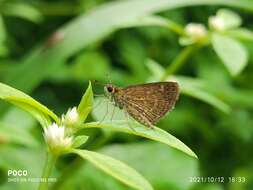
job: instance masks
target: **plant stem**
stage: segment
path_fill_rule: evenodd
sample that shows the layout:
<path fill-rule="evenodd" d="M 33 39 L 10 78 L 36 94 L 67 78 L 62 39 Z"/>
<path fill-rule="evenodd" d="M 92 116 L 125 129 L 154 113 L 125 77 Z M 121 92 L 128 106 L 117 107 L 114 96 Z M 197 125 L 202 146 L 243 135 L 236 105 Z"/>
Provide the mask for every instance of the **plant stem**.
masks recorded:
<path fill-rule="evenodd" d="M 42 178 L 43 179 L 40 183 L 38 190 L 47 190 L 48 188 L 48 179 L 51 173 L 56 161 L 57 157 L 57 156 L 52 154 L 48 152 L 47 151 L 47 155 L 46 162 L 43 169 Z M 45 179 L 47 181 L 42 181 Z"/>
<path fill-rule="evenodd" d="M 192 53 L 196 50 L 198 46 L 194 45 L 190 45 L 192 46 L 188 46 L 183 49 L 180 53 L 174 60 L 167 69 L 166 69 L 164 74 L 162 78 L 160 79 L 163 81 L 170 75 L 171 75 L 178 71 L 183 65 Z"/>
<path fill-rule="evenodd" d="M 166 27 L 170 30 L 181 36 L 185 35 L 185 32 L 183 27 L 175 22 L 171 21 L 172 20 L 167 20 L 167 24 L 164 26 Z"/>

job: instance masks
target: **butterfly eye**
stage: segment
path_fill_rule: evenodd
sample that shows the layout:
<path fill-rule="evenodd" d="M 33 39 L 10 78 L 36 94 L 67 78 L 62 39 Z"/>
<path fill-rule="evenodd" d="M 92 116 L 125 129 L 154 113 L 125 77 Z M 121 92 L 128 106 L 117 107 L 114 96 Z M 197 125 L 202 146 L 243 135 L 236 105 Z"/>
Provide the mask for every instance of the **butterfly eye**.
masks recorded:
<path fill-rule="evenodd" d="M 107 90 L 110 94 L 111 93 L 113 92 L 113 87 L 109 86 L 108 88 L 107 86 Z"/>

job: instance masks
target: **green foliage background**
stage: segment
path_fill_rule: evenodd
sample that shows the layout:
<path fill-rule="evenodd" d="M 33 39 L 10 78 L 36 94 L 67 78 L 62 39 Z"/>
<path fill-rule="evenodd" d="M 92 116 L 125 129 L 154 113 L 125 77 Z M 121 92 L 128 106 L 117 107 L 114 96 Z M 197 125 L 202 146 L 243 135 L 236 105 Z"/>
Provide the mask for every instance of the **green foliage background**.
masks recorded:
<path fill-rule="evenodd" d="M 95 79 L 106 83 L 110 80 L 115 84 L 121 86 L 160 80 L 166 70 L 170 74 L 170 66 L 185 48 L 179 44 L 179 36 L 174 27 L 164 26 L 155 22 L 146 24 L 137 19 L 154 14 L 183 27 L 190 22 L 198 22 L 207 25 L 208 17 L 215 14 L 221 8 L 229 8 L 241 16 L 243 22 L 242 26 L 250 31 L 244 32 L 235 30 L 228 34 L 235 37 L 247 52 L 248 60 L 240 73 L 233 75 L 215 52 L 220 47 L 210 45 L 198 48 L 185 58 L 185 62 L 173 73 L 183 87 L 181 96 L 174 110 L 159 122 L 158 126 L 176 136 L 198 155 L 198 161 L 176 150 L 171 149 L 160 144 L 125 134 L 91 129 L 83 133 L 91 136 L 84 148 L 98 151 L 123 161 L 134 168 L 147 178 L 156 190 L 174 189 L 179 190 L 253 190 L 253 83 L 252 51 L 253 47 L 252 20 L 253 2 L 249 0 L 159 0 L 155 1 L 149 0 L 110 1 L 100 0 L 51 1 L 35 0 L 37 1 L 0 1 L 0 78 L 2 82 L 27 93 L 60 115 L 69 108 L 78 104 L 90 80 Z M 41 129 L 36 121 L 28 114 L 1 101 L 0 108 L 0 189 L 36 189 L 37 183 L 9 183 L 7 173 L 8 169 L 27 169 L 30 177 L 40 177 L 45 155 L 44 143 Z M 115 189 L 124 190 L 129 188 L 75 156 L 62 157 L 57 163 L 54 175 L 58 180 L 50 189 L 77 189 L 98 190 Z M 193 176 L 213 177 L 225 177 L 225 183 L 196 183 L 189 181 Z M 106 110 L 106 104 L 101 103 L 88 118 L 91 122 L 103 114 L 96 111 Z M 246 177 L 246 183 L 228 183 L 228 177 Z M 94 92 L 100 94 L 103 90 L 102 86 L 93 86 Z M 230 48 L 229 44 L 223 44 L 224 51 Z"/>

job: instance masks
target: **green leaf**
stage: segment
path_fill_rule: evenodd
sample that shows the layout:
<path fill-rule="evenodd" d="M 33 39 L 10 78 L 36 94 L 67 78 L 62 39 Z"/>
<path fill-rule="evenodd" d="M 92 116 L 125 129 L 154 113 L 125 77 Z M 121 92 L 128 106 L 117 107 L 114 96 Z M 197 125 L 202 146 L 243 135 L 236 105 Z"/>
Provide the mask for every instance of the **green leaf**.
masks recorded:
<path fill-rule="evenodd" d="M 85 121 L 89 113 L 91 112 L 93 103 L 93 93 L 92 89 L 91 82 L 89 82 L 89 85 L 84 95 L 83 96 L 77 109 L 78 113 L 79 113 L 80 121 L 83 122 Z"/>
<path fill-rule="evenodd" d="M 89 137 L 84 135 L 80 135 L 82 136 L 77 136 L 74 140 L 73 144 L 72 145 L 73 148 L 77 148 L 83 144 L 87 141 Z"/>
<path fill-rule="evenodd" d="M 253 33 L 252 31 L 247 29 L 248 28 L 237 28 L 239 29 L 230 30 L 225 33 L 232 37 L 240 39 L 240 40 L 253 41 Z"/>
<path fill-rule="evenodd" d="M 218 9 L 217 16 L 223 20 L 225 25 L 225 29 L 230 29 L 239 27 L 242 23 L 241 17 L 236 13 L 228 9 L 220 9 L 219 11 Z"/>
<path fill-rule="evenodd" d="M 157 81 L 163 77 L 165 73 L 165 69 L 159 64 L 154 60 L 150 59 L 149 59 L 146 61 L 146 65 L 151 74 L 150 73 L 148 80 L 147 78 L 147 82 L 152 82 Z"/>
<path fill-rule="evenodd" d="M 113 157 L 121 160 L 128 164 L 132 167 L 141 172 L 149 182 L 153 185 L 154 189 L 173 189 L 184 190 L 189 189 L 193 185 L 189 180 L 190 176 L 198 176 L 198 160 L 197 160 L 182 153 L 173 149 L 168 149 L 166 145 L 153 142 L 139 142 L 137 143 L 109 145 L 102 148 L 99 152 Z M 83 169 L 86 171 L 93 168 L 87 166 Z M 93 176 L 91 178 L 96 178 L 101 176 Z M 106 175 L 103 175 L 100 177 L 104 177 Z M 92 172 L 93 174 L 96 172 Z M 107 178 L 105 179 L 111 180 Z M 167 164 L 172 163 L 174 164 Z"/>
<path fill-rule="evenodd" d="M 20 99 L 11 98 L 11 100 L 9 99 L 8 101 L 19 108 L 21 108 L 21 109 L 26 111 L 32 115 L 41 125 L 41 126 L 46 127 L 47 127 L 52 123 L 50 118 L 49 115 L 47 115 L 40 111 L 36 108 L 35 107 L 23 102 L 23 101 L 18 100 Z"/>
<path fill-rule="evenodd" d="M 166 28 L 179 34 L 182 35 L 184 34 L 184 28 L 178 24 L 173 21 L 166 18 L 160 17 L 162 16 L 152 15 L 147 15 L 149 16 L 136 17 L 135 19 L 131 20 L 128 22 L 126 22 L 121 25 L 120 24 L 120 28 L 138 27 L 147 26 L 158 26 Z"/>
<path fill-rule="evenodd" d="M 12 126 L 8 124 L 0 122 L 0 144 L 5 142 L 8 143 L 15 143 L 27 146 L 27 147 L 31 147 L 33 148 L 39 145 L 39 144 L 33 136 L 26 130 L 24 130 L 18 127 Z"/>
<path fill-rule="evenodd" d="M 247 52 L 241 43 L 234 39 L 226 36 L 215 33 L 215 34 L 212 35 L 212 44 L 215 51 L 222 61 L 227 68 L 231 75 L 235 76 L 236 75 L 237 75 L 243 70 L 247 63 L 248 59 L 248 54 Z"/>
<path fill-rule="evenodd" d="M 180 85 L 180 89 L 181 93 L 198 99 L 203 101 L 209 104 L 226 113 L 229 113 L 230 111 L 230 107 L 225 103 L 221 100 L 217 98 L 217 97 L 206 90 L 205 83 L 199 79 L 196 79 L 188 77 L 176 76 L 176 80 L 178 81 Z"/>
<path fill-rule="evenodd" d="M 199 176 L 198 167 L 198 160 L 188 156 L 174 149 L 168 149 L 167 145 L 153 142 L 144 141 L 144 142 L 131 143 L 115 144 L 107 145 L 101 149 L 98 150 L 98 152 L 112 157 L 122 161 L 138 171 L 151 183 L 154 189 L 161 190 L 190 190 L 193 184 L 189 180 L 189 176 Z M 76 170 L 64 180 L 64 182 L 57 187 L 62 190 L 75 189 L 79 189 L 77 188 L 88 190 L 107 190 L 111 189 L 122 190 L 129 190 L 129 188 L 112 177 L 97 169 L 91 163 L 85 163 Z"/>
<path fill-rule="evenodd" d="M 130 27 L 147 26 L 167 26 L 167 20 L 164 18 L 160 16 L 150 15 L 148 16 L 137 17 L 136 19 L 131 20 L 128 22 L 123 23 L 123 24 L 119 26 L 123 28 L 127 27 L 126 28 Z"/>
<path fill-rule="evenodd" d="M 13 107 L 13 108 L 8 110 L 1 118 L 1 122 L 5 123 L 6 124 L 20 128 L 21 128 L 24 130 L 31 131 L 34 125 L 35 127 L 36 123 L 36 120 L 32 115 L 25 111 L 17 107 Z M 13 119 L 14 118 L 16 119 Z"/>
<path fill-rule="evenodd" d="M 28 4 L 20 3 L 14 2 L 16 3 L 9 3 L 9 2 L 2 5 L 3 7 L 1 10 L 4 15 L 11 16 L 19 17 L 25 19 L 29 20 L 33 22 L 38 23 L 42 21 L 43 19 L 43 17 L 41 13 L 34 7 Z"/>
<path fill-rule="evenodd" d="M 197 158 L 197 155 L 188 147 L 182 142 L 178 139 L 167 132 L 159 128 L 155 127 L 152 129 L 146 127 L 136 122 L 132 122 L 130 121 L 128 122 L 123 120 L 119 120 L 117 121 L 115 120 L 111 122 L 101 122 L 103 123 L 95 122 L 87 123 L 82 126 L 82 128 L 95 128 L 108 129 L 116 131 L 123 132 L 147 138 L 156 141 L 166 144 L 187 154 L 193 157 Z"/>
<path fill-rule="evenodd" d="M 59 123 L 59 119 L 58 118 L 53 112 L 43 105 L 38 102 L 28 95 L 20 91 L 2 83 L 0 83 L 0 98 L 17 106 L 29 112 L 30 113 L 44 126 L 48 125 L 50 122 L 50 116 L 55 122 Z"/>
<path fill-rule="evenodd" d="M 108 156 L 98 153 L 86 150 L 81 150 L 75 149 L 71 151 L 77 154 L 83 158 L 88 160 L 98 168 L 102 170 L 108 174 L 114 177 L 124 183 L 136 189 L 141 190 L 153 190 L 152 186 L 151 186 L 147 180 L 140 175 L 137 171 L 118 160 L 112 158 Z"/>

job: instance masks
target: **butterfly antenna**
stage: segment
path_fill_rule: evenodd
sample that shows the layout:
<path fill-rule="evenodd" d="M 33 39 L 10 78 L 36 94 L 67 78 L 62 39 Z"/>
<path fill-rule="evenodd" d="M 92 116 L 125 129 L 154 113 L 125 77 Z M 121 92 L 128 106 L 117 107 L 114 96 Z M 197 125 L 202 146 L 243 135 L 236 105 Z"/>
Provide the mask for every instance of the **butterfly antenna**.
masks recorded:
<path fill-rule="evenodd" d="M 106 74 L 108 80 L 111 85 L 112 83 L 111 77 L 107 72 L 107 76 Z"/>
<path fill-rule="evenodd" d="M 92 84 L 93 83 L 96 85 L 105 86 L 106 84 L 98 81 L 96 80 L 92 80 Z"/>

